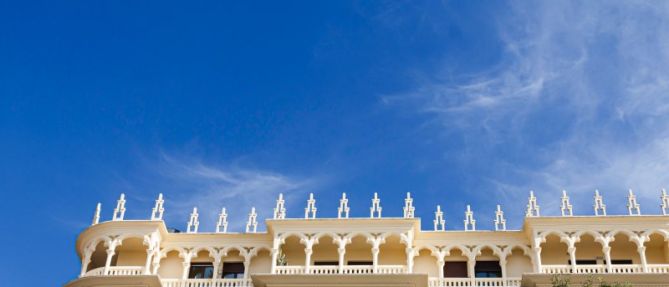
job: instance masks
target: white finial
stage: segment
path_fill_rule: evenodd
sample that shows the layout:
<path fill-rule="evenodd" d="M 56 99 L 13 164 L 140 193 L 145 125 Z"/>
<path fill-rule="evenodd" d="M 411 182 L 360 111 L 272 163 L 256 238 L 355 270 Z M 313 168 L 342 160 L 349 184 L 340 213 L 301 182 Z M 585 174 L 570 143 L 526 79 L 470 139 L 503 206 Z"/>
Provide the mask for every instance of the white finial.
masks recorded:
<path fill-rule="evenodd" d="M 466 208 L 464 224 L 465 231 L 475 231 L 476 229 L 476 221 L 473 216 L 473 212 L 471 210 L 470 205 L 467 205 Z"/>
<path fill-rule="evenodd" d="M 342 193 L 342 197 L 340 200 L 340 204 L 338 210 L 338 218 L 349 218 L 349 213 L 350 209 L 348 206 L 348 200 L 346 196 L 346 193 Z"/>
<path fill-rule="evenodd" d="M 372 206 L 370 209 L 370 218 L 381 218 L 382 207 L 380 205 L 380 198 L 378 198 L 378 194 L 376 193 L 374 193 L 374 197 L 372 200 Z"/>
<path fill-rule="evenodd" d="M 661 203 L 661 207 L 663 216 L 664 215 L 669 215 L 669 196 L 664 188 L 663 190 L 662 188 Z"/>
<path fill-rule="evenodd" d="M 126 210 L 125 208 L 125 204 L 126 200 L 125 201 L 125 196 L 122 192 L 119 199 L 117 202 L 117 206 L 114 210 L 113 216 L 112 220 L 115 221 L 124 219 L 124 215 Z"/>
<path fill-rule="evenodd" d="M 152 208 L 151 220 L 162 220 L 163 215 L 164 211 L 163 204 L 164 204 L 163 195 L 161 192 L 155 202 L 155 205 L 153 209 Z"/>
<path fill-rule="evenodd" d="M 573 211 L 572 206 L 570 203 L 569 197 L 567 195 L 566 190 L 562 190 L 561 205 L 561 210 L 562 216 L 573 216 Z"/>
<path fill-rule="evenodd" d="M 526 213 L 526 217 L 536 217 L 540 216 L 540 211 L 538 203 L 537 205 L 537 200 L 535 196 L 533 191 L 530 191 L 530 196 L 528 200 L 527 208 Z"/>
<path fill-rule="evenodd" d="M 227 217 L 228 216 L 227 213 L 226 208 L 222 208 L 219 217 L 216 228 L 216 233 L 226 233 L 227 231 L 228 224 Z"/>
<path fill-rule="evenodd" d="M 506 220 L 505 220 L 503 211 L 501 210 L 501 206 L 499 205 L 497 205 L 496 214 L 496 219 L 494 220 L 495 228 L 496 231 L 502 231 L 506 230 Z"/>
<path fill-rule="evenodd" d="M 196 233 L 198 232 L 199 222 L 198 217 L 199 219 L 199 213 L 198 215 L 197 207 L 194 207 L 192 212 L 190 216 L 190 219 L 187 226 L 187 233 Z"/>
<path fill-rule="evenodd" d="M 93 225 L 95 225 L 99 223 L 101 210 L 101 203 L 97 203 L 96 208 L 93 219 L 92 224 Z"/>
<path fill-rule="evenodd" d="M 274 209 L 274 213 L 273 218 L 276 219 L 285 219 L 286 213 L 285 204 L 285 200 L 283 199 L 283 195 L 281 192 L 276 202 L 276 206 Z"/>
<path fill-rule="evenodd" d="M 310 193 L 309 198 L 307 202 L 307 206 L 305 209 L 305 219 L 314 219 L 316 216 L 317 209 L 315 205 L 316 201 L 314 198 L 313 193 Z"/>
<path fill-rule="evenodd" d="M 598 216 L 603 215 L 601 216 L 606 216 L 606 206 L 603 202 L 603 199 L 598 190 L 595 190 L 594 203 L 595 201 L 594 207 L 595 215 Z"/>
<path fill-rule="evenodd" d="M 257 216 L 255 208 L 256 207 L 252 207 L 251 213 L 249 215 L 246 227 L 246 233 L 256 233 L 257 229 L 257 224 L 258 226 L 257 220 Z"/>
<path fill-rule="evenodd" d="M 409 192 L 407 192 L 407 196 L 405 200 L 405 206 L 403 209 L 404 214 L 404 218 L 414 218 L 415 208 L 413 205 L 413 200 Z"/>
<path fill-rule="evenodd" d="M 628 202 L 627 206 L 629 215 L 641 215 L 640 209 L 640 205 L 637 202 L 636 197 L 633 193 L 632 189 L 629 189 Z"/>
<path fill-rule="evenodd" d="M 440 205 L 437 205 L 437 209 L 435 213 L 435 219 L 433 220 L 434 226 L 434 231 L 444 231 L 445 229 L 445 222 L 442 211 Z"/>

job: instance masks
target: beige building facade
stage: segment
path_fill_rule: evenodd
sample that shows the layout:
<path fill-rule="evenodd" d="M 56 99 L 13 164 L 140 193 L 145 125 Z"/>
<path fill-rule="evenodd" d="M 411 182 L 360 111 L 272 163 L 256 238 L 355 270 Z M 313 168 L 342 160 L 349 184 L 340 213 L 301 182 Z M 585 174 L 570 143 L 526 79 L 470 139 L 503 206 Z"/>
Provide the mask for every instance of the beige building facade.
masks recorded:
<path fill-rule="evenodd" d="M 80 234 L 76 243 L 76 250 L 82 261 L 79 277 L 64 285 L 70 287 L 91 286 L 213 287 L 364 286 L 414 286 L 418 287 L 483 286 L 550 286 L 550 279 L 557 275 L 570 278 L 574 284 L 592 275 L 607 281 L 629 282 L 636 286 L 669 286 L 669 195 L 662 191 L 659 213 L 653 215 L 643 214 L 631 190 L 627 197 L 627 215 L 608 215 L 601 194 L 595 192 L 592 216 L 574 216 L 568 195 L 563 191 L 560 216 L 542 216 L 535 196 L 531 192 L 526 209 L 526 215 L 521 230 L 507 230 L 503 211 L 497 207 L 493 230 L 478 230 L 473 210 L 467 205 L 464 218 L 464 230 L 446 229 L 443 210 L 437 206 L 431 230 L 421 230 L 421 220 L 414 216 L 413 198 L 407 193 L 402 218 L 383 217 L 381 201 L 377 194 L 372 197 L 369 217 L 349 218 L 348 198 L 343 194 L 336 218 L 317 218 L 316 198 L 309 195 L 303 218 L 287 218 L 284 197 L 278 197 L 272 218 L 265 221 L 266 231 L 258 231 L 257 212 L 252 207 L 244 233 L 228 232 L 227 213 L 222 209 L 213 232 L 200 232 L 198 210 L 194 207 L 186 231 L 168 230 L 163 220 L 164 200 L 160 194 L 148 220 L 125 220 L 125 198 L 122 194 L 109 221 L 100 221 L 101 205 L 97 206 L 92 225 Z"/>

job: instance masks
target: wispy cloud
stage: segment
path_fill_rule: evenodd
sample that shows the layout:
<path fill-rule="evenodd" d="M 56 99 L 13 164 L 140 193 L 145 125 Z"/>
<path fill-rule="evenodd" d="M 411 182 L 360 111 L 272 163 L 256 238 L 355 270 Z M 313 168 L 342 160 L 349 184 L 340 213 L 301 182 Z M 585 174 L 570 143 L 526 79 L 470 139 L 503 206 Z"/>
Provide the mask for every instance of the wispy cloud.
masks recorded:
<path fill-rule="evenodd" d="M 384 97 L 384 102 L 391 105 L 412 106 L 436 119 L 441 131 L 462 136 L 479 149 L 474 159 L 493 167 L 491 173 L 476 175 L 486 179 L 491 188 L 510 201 L 525 197 L 527 189 L 536 189 L 540 196 L 557 198 L 561 189 L 566 188 L 577 197 L 589 198 L 595 188 L 613 191 L 622 199 L 624 189 L 633 188 L 644 198 L 656 200 L 659 189 L 669 184 L 669 89 L 669 4 L 665 2 L 575 1 L 550 1 L 512 5 L 512 12 L 499 20 L 498 35 L 503 44 L 503 59 L 496 65 L 457 79 L 437 76 L 422 80 L 415 89 L 406 93 Z M 551 201 L 548 209 L 554 209 L 556 201 Z M 450 74 L 448 66 L 442 68 Z"/>
<path fill-rule="evenodd" d="M 204 231 L 213 231 L 219 213 L 222 207 L 226 207 L 229 217 L 229 231 L 243 231 L 251 208 L 255 207 L 258 214 L 258 221 L 262 227 L 264 218 L 271 218 L 275 200 L 281 192 L 289 199 L 295 196 L 302 197 L 305 193 L 318 187 L 320 180 L 313 178 L 301 178 L 271 171 L 240 167 L 235 165 L 219 165 L 205 162 L 201 159 L 189 157 L 179 157 L 164 154 L 147 164 L 147 172 L 153 183 L 152 187 L 162 190 L 166 197 L 166 218 L 171 225 L 182 229 L 193 207 L 197 207 L 200 215 L 200 229 Z M 288 204 L 294 201 L 288 200 Z"/>

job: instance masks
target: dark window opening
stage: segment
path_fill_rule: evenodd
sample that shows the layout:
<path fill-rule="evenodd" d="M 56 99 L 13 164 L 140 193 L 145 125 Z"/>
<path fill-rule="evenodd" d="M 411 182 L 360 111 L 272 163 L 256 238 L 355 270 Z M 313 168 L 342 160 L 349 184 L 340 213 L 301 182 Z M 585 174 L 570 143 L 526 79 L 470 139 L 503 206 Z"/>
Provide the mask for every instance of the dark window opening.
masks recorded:
<path fill-rule="evenodd" d="M 347 265 L 355 266 L 368 265 L 373 265 L 372 261 L 349 261 L 348 260 Z"/>
<path fill-rule="evenodd" d="M 245 269 L 244 268 L 244 264 L 240 262 L 224 262 L 223 265 L 222 273 L 221 274 L 222 278 L 228 278 L 232 279 L 237 278 L 243 278 Z"/>
<path fill-rule="evenodd" d="M 338 261 L 315 261 L 314 264 L 314 266 L 337 266 L 339 265 Z"/>
<path fill-rule="evenodd" d="M 597 260 L 577 259 L 576 261 L 576 265 L 595 265 L 597 264 Z M 571 265 L 571 260 L 568 260 L 568 264 Z"/>
<path fill-rule="evenodd" d="M 501 278 L 502 276 L 501 267 L 498 261 L 476 261 L 475 270 L 475 277 L 480 278 Z"/>
<path fill-rule="evenodd" d="M 633 260 L 623 259 L 613 259 L 615 260 L 611 260 L 611 264 L 614 265 L 629 265 L 633 264 Z"/>
<path fill-rule="evenodd" d="M 213 265 L 210 263 L 191 263 L 189 274 L 188 278 L 195 279 L 213 278 Z"/>
<path fill-rule="evenodd" d="M 449 278 L 468 278 L 467 263 L 466 261 L 448 261 L 450 262 L 445 262 L 444 267 L 444 277 Z"/>

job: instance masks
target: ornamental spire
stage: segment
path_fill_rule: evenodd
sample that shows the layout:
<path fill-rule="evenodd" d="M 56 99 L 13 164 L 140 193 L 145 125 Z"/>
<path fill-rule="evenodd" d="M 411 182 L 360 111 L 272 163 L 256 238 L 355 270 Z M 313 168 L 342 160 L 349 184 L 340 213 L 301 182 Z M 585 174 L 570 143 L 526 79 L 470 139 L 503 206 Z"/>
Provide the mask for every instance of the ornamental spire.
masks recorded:
<path fill-rule="evenodd" d="M 194 207 L 189 220 L 187 227 L 187 233 L 197 233 L 198 231 L 199 223 L 199 219 L 198 221 L 199 216 L 198 212 L 197 207 Z"/>
<path fill-rule="evenodd" d="M 528 201 L 526 213 L 526 217 L 536 217 L 540 216 L 540 211 L 538 203 L 537 205 L 537 200 L 535 196 L 533 191 L 530 191 L 530 195 Z"/>
<path fill-rule="evenodd" d="M 466 208 L 464 224 L 464 227 L 465 231 L 475 231 L 476 229 L 476 221 L 473 216 L 473 212 L 471 210 L 470 205 L 467 205 Z"/>
<path fill-rule="evenodd" d="M 314 198 L 313 193 L 310 193 L 309 198 L 307 202 L 307 206 L 305 209 L 305 219 L 313 219 L 316 217 L 316 213 L 317 209 L 315 205 L 316 201 Z"/>
<path fill-rule="evenodd" d="M 159 195 L 156 201 L 155 200 L 155 205 L 153 209 L 152 208 L 151 220 L 162 220 L 163 215 L 164 211 L 163 204 L 164 204 L 163 195 L 162 193 L 159 193 Z"/>
<path fill-rule="evenodd" d="M 99 223 L 101 210 L 101 203 L 97 203 L 96 208 L 93 219 L 92 224 L 93 225 L 95 225 Z"/>
<path fill-rule="evenodd" d="M 566 190 L 562 190 L 561 205 L 561 210 L 562 216 L 573 216 L 573 211 L 572 206 L 570 203 L 570 202 L 569 198 L 566 192 Z"/>
<path fill-rule="evenodd" d="M 594 203 L 594 211 L 596 216 L 606 216 L 606 206 L 603 202 L 603 198 L 600 194 L 598 190 L 595 190 Z"/>
<path fill-rule="evenodd" d="M 381 208 L 380 202 L 380 198 L 378 198 L 378 194 L 376 193 L 374 193 L 374 197 L 372 200 L 372 206 L 370 209 L 370 218 L 381 218 L 382 206 Z"/>
<path fill-rule="evenodd" d="M 276 206 L 274 209 L 274 213 L 273 218 L 276 219 L 285 219 L 286 216 L 285 201 L 283 198 L 283 194 L 281 192 L 276 202 Z"/>
<path fill-rule="evenodd" d="M 117 206 L 114 210 L 113 216 L 112 219 L 113 221 L 122 220 L 124 219 L 124 215 L 126 210 L 125 205 L 126 199 L 125 201 L 125 196 L 122 192 L 119 199 L 117 202 Z"/>
<path fill-rule="evenodd" d="M 404 218 L 414 218 L 415 208 L 413 205 L 413 200 L 409 192 L 407 192 L 407 196 L 405 200 L 405 207 L 403 208 L 404 214 Z"/>
<path fill-rule="evenodd" d="M 629 189 L 628 202 L 627 206 L 629 215 L 641 215 L 640 208 L 640 204 L 637 203 L 636 197 L 633 192 L 632 189 Z"/>
<path fill-rule="evenodd" d="M 350 209 L 348 206 L 348 200 L 346 196 L 346 193 L 342 193 L 342 197 L 340 200 L 340 204 L 338 210 L 338 218 L 349 218 L 349 215 Z"/>
<path fill-rule="evenodd" d="M 437 209 L 435 213 L 435 219 L 433 220 L 434 226 L 434 231 L 444 231 L 445 229 L 445 222 L 442 211 L 440 205 L 437 205 Z"/>
<path fill-rule="evenodd" d="M 663 216 L 664 215 L 669 215 L 669 196 L 664 188 L 663 190 L 662 188 L 661 203 L 661 207 Z"/>
<path fill-rule="evenodd" d="M 500 205 L 497 205 L 496 213 L 496 219 L 494 220 L 495 230 L 498 231 L 502 231 L 506 230 L 506 219 L 504 218 L 504 214 L 502 210 Z"/>
<path fill-rule="evenodd" d="M 256 207 L 252 207 L 251 212 L 249 215 L 248 220 L 246 226 L 246 233 L 256 233 L 257 231 L 257 224 L 258 226 L 257 218 L 257 214 L 255 208 Z"/>
<path fill-rule="evenodd" d="M 220 213 L 216 228 L 216 233 L 226 233 L 227 231 L 228 224 L 227 217 L 228 216 L 227 213 L 226 208 L 222 208 Z"/>

